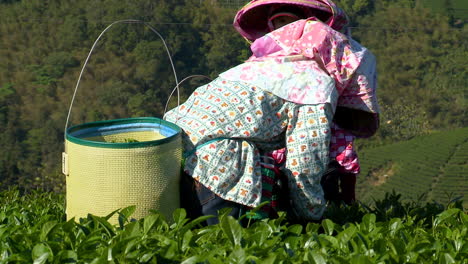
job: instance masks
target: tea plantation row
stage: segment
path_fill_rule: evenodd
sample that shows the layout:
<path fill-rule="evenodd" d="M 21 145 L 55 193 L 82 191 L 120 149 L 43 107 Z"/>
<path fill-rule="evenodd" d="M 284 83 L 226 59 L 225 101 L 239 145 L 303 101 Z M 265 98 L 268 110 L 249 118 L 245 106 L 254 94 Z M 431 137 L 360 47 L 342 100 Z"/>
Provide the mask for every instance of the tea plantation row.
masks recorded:
<path fill-rule="evenodd" d="M 408 141 L 363 150 L 359 154 L 362 166 L 361 174 L 358 179 L 358 195 L 361 200 L 369 202 L 374 198 L 382 199 L 385 194 L 394 190 L 403 195 L 402 200 L 422 199 L 422 201 L 434 201 L 445 204 L 456 198 L 464 197 L 466 207 L 468 203 L 466 197 L 468 193 L 468 127 L 455 130 L 435 133 L 417 137 Z"/>
<path fill-rule="evenodd" d="M 280 218 L 252 223 L 244 227 L 224 212 L 220 218 L 220 224 L 206 227 L 199 224 L 207 218 L 190 220 L 185 217 L 185 210 L 176 210 L 170 220 L 155 212 L 137 221 L 129 221 L 134 207 L 127 207 L 115 213 L 119 215 L 119 224 L 111 225 L 106 217 L 89 216 L 78 220 L 65 220 L 64 197 L 56 194 L 36 192 L 22 195 L 16 190 L 0 192 L 0 263 L 209 263 L 387 263 L 468 263 L 468 217 L 460 202 L 452 203 L 446 208 L 434 203 L 424 204 L 402 203 L 398 194 L 389 194 L 371 206 L 358 203 L 352 206 L 330 207 L 325 220 L 304 225 L 288 224 L 283 213 Z"/>

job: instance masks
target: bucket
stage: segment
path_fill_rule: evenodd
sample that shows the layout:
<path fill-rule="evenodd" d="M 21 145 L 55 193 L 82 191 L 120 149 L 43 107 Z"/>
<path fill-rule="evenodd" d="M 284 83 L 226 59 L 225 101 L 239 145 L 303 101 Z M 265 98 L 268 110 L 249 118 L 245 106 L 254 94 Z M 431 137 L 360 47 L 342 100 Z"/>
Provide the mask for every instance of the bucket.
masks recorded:
<path fill-rule="evenodd" d="M 135 212 L 129 217 L 136 219 L 143 218 L 154 210 L 158 211 L 170 219 L 174 210 L 180 207 L 179 188 L 182 154 L 181 129 L 175 124 L 156 117 L 142 117 L 108 120 L 86 123 L 70 127 L 68 125 L 73 102 L 85 67 L 96 44 L 103 33 L 116 23 L 146 23 L 134 20 L 121 20 L 113 23 L 104 30 L 95 42 L 89 53 L 77 82 L 69 110 L 65 127 L 65 150 L 63 154 L 62 164 L 63 172 L 66 176 L 66 214 L 68 219 L 85 217 L 89 214 L 104 217 L 117 210 L 132 206 L 136 206 Z M 113 224 L 117 223 L 118 215 L 114 215 L 108 221 Z M 164 41 L 154 29 L 149 27 Z M 174 69 L 174 74 L 177 84 L 177 77 Z M 168 51 L 173 69 L 173 64 Z"/>
<path fill-rule="evenodd" d="M 131 217 L 136 219 L 143 218 L 152 210 L 156 210 L 169 217 L 175 209 L 180 207 L 179 194 L 180 171 L 182 155 L 181 140 L 181 128 L 171 123 L 155 117 L 121 119 L 88 123 L 69 128 L 66 132 L 65 152 L 63 159 L 63 166 L 66 176 L 66 213 L 68 219 L 86 217 L 88 213 L 99 216 L 105 216 L 116 210 L 135 205 L 136 209 Z"/>

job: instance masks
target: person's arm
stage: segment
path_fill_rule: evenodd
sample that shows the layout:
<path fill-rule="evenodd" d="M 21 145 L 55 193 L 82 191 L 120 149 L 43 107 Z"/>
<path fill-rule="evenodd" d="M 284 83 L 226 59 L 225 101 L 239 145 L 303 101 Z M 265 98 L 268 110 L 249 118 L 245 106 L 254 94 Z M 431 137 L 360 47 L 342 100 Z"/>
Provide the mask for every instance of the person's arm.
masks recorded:
<path fill-rule="evenodd" d="M 302 105 L 296 107 L 290 120 L 286 134 L 287 157 L 285 167 L 285 172 L 288 177 L 288 185 L 290 189 L 290 197 L 295 214 L 302 220 L 319 220 L 324 212 L 326 204 L 322 188 L 320 182 L 322 175 L 327 168 L 329 157 L 330 121 L 331 123 L 331 109 L 323 105 Z"/>
<path fill-rule="evenodd" d="M 369 137 L 376 133 L 379 126 L 379 108 L 376 95 L 377 83 L 376 60 L 372 53 L 354 41 L 352 41 L 354 49 L 360 49 L 363 58 L 351 81 L 347 87 L 343 90 L 338 99 L 334 120 L 341 128 L 345 129 L 358 137 Z"/>

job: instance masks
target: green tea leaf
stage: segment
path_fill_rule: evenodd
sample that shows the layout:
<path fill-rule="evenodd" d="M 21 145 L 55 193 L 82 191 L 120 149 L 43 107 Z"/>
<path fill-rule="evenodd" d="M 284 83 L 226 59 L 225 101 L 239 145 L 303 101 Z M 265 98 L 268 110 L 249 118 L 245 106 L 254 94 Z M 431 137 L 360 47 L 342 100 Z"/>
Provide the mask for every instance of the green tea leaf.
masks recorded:
<path fill-rule="evenodd" d="M 57 226 L 57 222 L 55 221 L 48 221 L 50 222 L 46 222 L 42 227 L 40 237 L 40 241 L 46 241 L 49 234 L 52 230 L 53 228 Z"/>
<path fill-rule="evenodd" d="M 332 236 L 322 236 L 321 239 L 328 241 L 329 245 L 331 245 L 331 248 L 336 248 L 334 249 L 338 248 L 338 239 Z"/>
<path fill-rule="evenodd" d="M 452 208 L 445 211 L 438 215 L 434 221 L 434 226 L 436 227 L 442 223 L 459 214 L 460 210 L 461 209 L 456 208 Z"/>
<path fill-rule="evenodd" d="M 328 219 L 326 219 L 322 221 L 322 227 L 323 227 L 326 234 L 331 236 L 332 234 L 333 236 L 334 226 L 335 224 L 330 220 Z"/>
<path fill-rule="evenodd" d="M 320 254 L 317 252 L 314 251 L 310 252 L 311 259 L 311 263 L 318 264 L 327 264 L 327 263 L 324 257 Z"/>
<path fill-rule="evenodd" d="M 373 263 L 367 256 L 361 255 L 357 255 L 359 256 L 353 256 L 350 263 L 353 264 L 373 264 Z"/>
<path fill-rule="evenodd" d="M 222 217 L 220 220 L 220 226 L 223 232 L 227 237 L 231 244 L 236 246 L 241 244 L 240 243 L 242 238 L 242 228 L 236 219 L 235 219 L 231 216 L 227 215 L 229 216 Z"/>
<path fill-rule="evenodd" d="M 117 213 L 118 213 L 119 209 L 116 210 L 110 213 L 103 218 L 106 220 L 108 220 Z"/>
<path fill-rule="evenodd" d="M 439 264 L 449 264 L 456 263 L 455 259 L 448 253 L 444 253 L 441 257 L 440 255 L 439 262 Z"/>
<path fill-rule="evenodd" d="M 159 218 L 159 214 L 151 214 L 147 216 L 146 216 L 143 221 L 143 230 L 144 234 L 148 234 L 148 233 L 154 225 L 158 219 Z"/>
<path fill-rule="evenodd" d="M 300 235 L 302 232 L 302 225 L 294 224 L 296 225 L 289 226 L 287 230 L 288 233 L 291 233 L 296 235 Z"/>
<path fill-rule="evenodd" d="M 133 222 L 126 224 L 123 231 L 121 234 L 122 238 L 127 238 L 140 236 L 141 234 L 140 222 Z"/>
<path fill-rule="evenodd" d="M 40 243 L 35 245 L 32 251 L 32 258 L 34 262 L 34 264 L 40 264 L 45 263 L 52 254 L 52 252 L 50 248 L 44 244 Z"/>
<path fill-rule="evenodd" d="M 197 226 L 209 219 L 214 217 L 216 216 L 208 215 L 206 216 L 202 216 L 195 219 L 187 223 L 181 230 L 181 232 L 186 232 L 186 230 L 188 230 L 192 229 Z"/>
<path fill-rule="evenodd" d="M 245 250 L 242 248 L 236 248 L 228 257 L 228 262 L 231 263 L 246 263 L 247 258 Z"/>
<path fill-rule="evenodd" d="M 376 217 L 376 215 L 374 214 L 367 214 L 363 217 L 361 225 L 361 229 L 367 233 L 371 232 L 375 227 Z"/>
<path fill-rule="evenodd" d="M 194 236 L 192 231 L 189 230 L 185 232 L 182 241 L 182 251 L 184 252 L 191 248 L 192 240 Z"/>
<path fill-rule="evenodd" d="M 182 264 L 195 264 L 200 263 L 200 257 L 198 256 L 193 256 L 189 258 L 184 260 L 184 261 L 180 263 Z"/>
<path fill-rule="evenodd" d="M 77 253 L 71 250 L 62 250 L 64 251 L 60 251 L 57 255 L 57 259 L 58 258 L 60 263 L 76 263 L 78 259 Z"/>
<path fill-rule="evenodd" d="M 421 242 L 423 243 L 419 243 L 414 246 L 413 251 L 419 253 L 423 253 L 430 250 L 431 248 L 431 244 L 427 242 Z"/>
<path fill-rule="evenodd" d="M 306 233 L 308 234 L 313 233 L 317 233 L 320 227 L 320 225 L 316 223 L 311 222 L 307 224 L 306 229 Z"/>
<path fill-rule="evenodd" d="M 392 236 L 402 227 L 402 220 L 398 218 L 394 218 L 390 220 L 389 227 L 390 232 Z"/>
<path fill-rule="evenodd" d="M 173 213 L 173 216 L 174 222 L 171 226 L 171 228 L 181 229 L 183 226 L 190 220 L 186 218 L 187 215 L 185 209 L 181 208 L 177 208 Z"/>
<path fill-rule="evenodd" d="M 100 226 L 104 228 L 99 230 L 105 230 L 109 236 L 115 236 L 115 233 L 114 228 L 105 218 L 96 216 L 95 215 L 91 215 L 92 220 L 93 220 L 96 225 L 96 226 Z"/>
<path fill-rule="evenodd" d="M 351 225 L 343 231 L 339 233 L 336 237 L 339 241 L 340 243 L 345 244 L 350 240 L 356 235 L 357 230 L 356 226 L 352 225 Z"/>
<path fill-rule="evenodd" d="M 129 258 L 132 252 L 138 245 L 139 240 L 140 240 L 139 236 L 135 236 L 137 237 L 133 237 L 133 239 L 129 240 L 126 244 L 124 253 L 127 259 L 128 258 Z"/>
<path fill-rule="evenodd" d="M 146 253 L 142 256 L 139 259 L 139 263 L 146 263 L 150 261 L 154 256 L 155 254 L 156 256 L 156 252 L 149 252 L 151 253 Z"/>
<path fill-rule="evenodd" d="M 180 224 L 186 217 L 187 215 L 185 209 L 181 208 L 177 208 L 173 213 L 173 218 L 176 224 Z"/>
<path fill-rule="evenodd" d="M 258 262 L 261 264 L 272 264 L 276 263 L 277 255 L 273 254 L 269 254 L 267 258 L 263 259 L 262 259 Z"/>
<path fill-rule="evenodd" d="M 34 260 L 33 264 L 42 264 L 46 263 L 48 258 L 50 255 L 50 253 L 43 253 L 43 254 L 36 258 Z"/>
<path fill-rule="evenodd" d="M 123 209 L 118 212 L 119 216 L 118 218 L 119 224 L 121 228 L 123 227 L 124 223 L 130 220 L 130 216 L 136 211 L 136 206 L 134 205 L 130 206 L 129 206 Z"/>

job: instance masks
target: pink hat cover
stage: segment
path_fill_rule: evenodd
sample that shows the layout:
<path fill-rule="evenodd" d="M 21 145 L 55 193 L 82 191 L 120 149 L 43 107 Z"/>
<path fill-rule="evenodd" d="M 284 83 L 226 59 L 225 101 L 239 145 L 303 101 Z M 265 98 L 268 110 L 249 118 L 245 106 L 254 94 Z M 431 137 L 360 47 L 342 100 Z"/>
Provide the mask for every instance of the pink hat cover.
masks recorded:
<path fill-rule="evenodd" d="M 252 41 L 262 36 L 270 31 L 268 25 L 269 16 L 271 15 L 272 7 L 277 6 L 293 5 L 301 8 L 307 17 L 314 16 L 317 10 L 323 12 L 330 13 L 330 17 L 327 21 L 323 21 L 335 30 L 341 30 L 348 22 L 347 17 L 343 10 L 339 8 L 330 0 L 252 0 L 237 12 L 233 24 L 236 30 L 244 37 L 248 40 Z"/>

